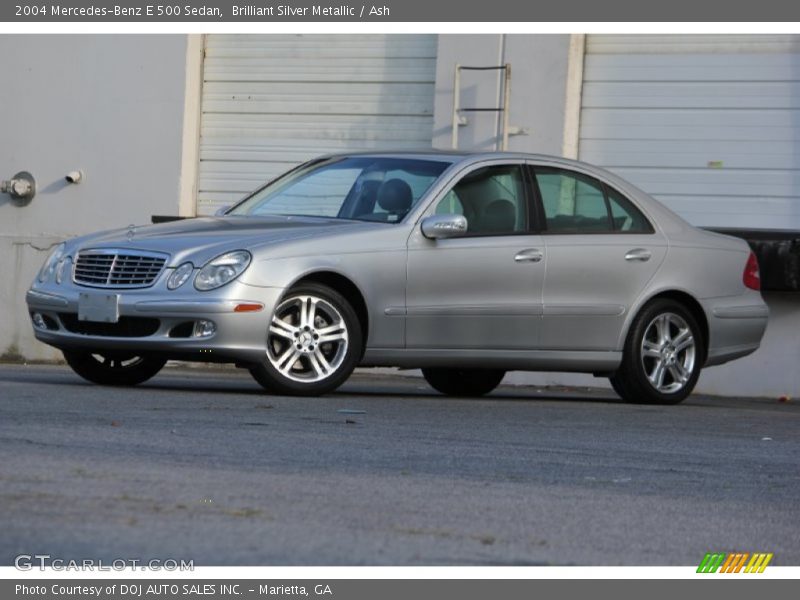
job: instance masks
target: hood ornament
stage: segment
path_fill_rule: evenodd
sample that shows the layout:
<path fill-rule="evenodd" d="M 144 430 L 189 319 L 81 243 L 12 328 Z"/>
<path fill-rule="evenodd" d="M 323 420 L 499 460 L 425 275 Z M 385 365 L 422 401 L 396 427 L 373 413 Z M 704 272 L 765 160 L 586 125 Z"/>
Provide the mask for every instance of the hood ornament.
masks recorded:
<path fill-rule="evenodd" d="M 126 235 L 128 242 L 132 241 L 135 235 L 136 230 L 136 226 L 132 224 L 130 224 L 127 231 Z"/>

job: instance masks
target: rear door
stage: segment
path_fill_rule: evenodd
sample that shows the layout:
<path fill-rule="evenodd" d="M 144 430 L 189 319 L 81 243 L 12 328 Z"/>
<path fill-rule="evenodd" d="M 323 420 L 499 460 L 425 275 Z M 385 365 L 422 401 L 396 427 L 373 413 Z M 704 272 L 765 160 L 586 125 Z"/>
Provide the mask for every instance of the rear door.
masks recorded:
<path fill-rule="evenodd" d="M 543 318 L 541 336 L 541 349 L 576 350 L 614 350 L 627 314 L 663 261 L 667 249 L 666 240 L 631 201 L 601 181 L 580 172 L 560 168 L 532 166 L 536 202 L 542 226 L 542 235 L 547 257 L 547 269 L 543 289 Z"/>

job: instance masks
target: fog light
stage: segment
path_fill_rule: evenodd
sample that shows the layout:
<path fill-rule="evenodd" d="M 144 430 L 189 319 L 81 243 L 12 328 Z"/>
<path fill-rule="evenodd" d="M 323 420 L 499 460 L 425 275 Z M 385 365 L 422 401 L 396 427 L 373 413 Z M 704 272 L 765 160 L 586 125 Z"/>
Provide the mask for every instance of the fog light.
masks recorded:
<path fill-rule="evenodd" d="M 207 320 L 198 320 L 196 323 L 194 333 L 195 337 L 208 337 L 212 335 L 216 332 L 216 325 L 214 322 Z"/>
<path fill-rule="evenodd" d="M 39 329 L 47 330 L 47 325 L 42 314 L 37 312 L 32 314 L 32 318 L 34 325 Z"/>

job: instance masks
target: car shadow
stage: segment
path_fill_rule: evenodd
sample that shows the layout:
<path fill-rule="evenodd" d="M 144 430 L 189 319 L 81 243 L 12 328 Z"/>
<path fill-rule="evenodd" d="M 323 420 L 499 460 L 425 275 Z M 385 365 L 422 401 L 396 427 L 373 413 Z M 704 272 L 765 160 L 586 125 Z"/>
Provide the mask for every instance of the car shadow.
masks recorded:
<path fill-rule="evenodd" d="M 321 398 L 398 398 L 435 400 L 439 402 L 467 401 L 494 402 L 527 402 L 539 400 L 554 402 L 621 404 L 622 400 L 611 393 L 606 394 L 596 391 L 589 391 L 584 394 L 571 390 L 530 387 L 501 386 L 490 394 L 482 396 L 446 396 L 431 389 L 421 380 L 388 381 L 382 378 L 375 382 L 361 380 L 346 382 L 341 388 Z M 291 399 L 290 396 L 269 394 L 248 378 L 239 379 L 228 374 L 218 380 L 206 375 L 188 382 L 185 375 L 169 373 L 135 387 L 143 392 L 150 391 L 179 393 L 230 394 Z M 0 382 L 33 383 L 37 385 L 81 387 L 101 387 L 68 373 L 32 373 L 23 375 L 0 375 Z M 109 386 L 107 390 L 123 389 Z"/>
<path fill-rule="evenodd" d="M 347 389 L 346 384 L 331 396 L 341 395 L 351 397 L 362 397 L 417 398 L 434 399 L 445 402 L 452 401 L 461 401 L 469 400 L 487 402 L 493 401 L 512 402 L 527 402 L 541 400 L 550 402 L 554 401 L 561 402 L 585 402 L 619 404 L 623 403 L 622 399 L 609 395 L 597 395 L 591 394 L 583 395 L 572 393 L 549 393 L 535 389 L 530 393 L 514 390 L 498 389 L 489 394 L 482 396 L 449 396 L 432 391 L 416 390 L 391 391 L 383 389 L 379 391 L 372 391 Z"/>

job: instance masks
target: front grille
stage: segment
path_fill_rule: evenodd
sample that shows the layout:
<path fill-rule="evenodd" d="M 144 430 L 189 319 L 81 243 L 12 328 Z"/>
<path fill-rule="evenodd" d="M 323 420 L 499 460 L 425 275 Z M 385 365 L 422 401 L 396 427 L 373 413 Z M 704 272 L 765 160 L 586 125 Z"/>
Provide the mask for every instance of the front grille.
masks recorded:
<path fill-rule="evenodd" d="M 80 321 L 76 313 L 58 313 L 59 318 L 65 329 L 73 333 L 96 336 L 111 337 L 146 337 L 154 334 L 159 329 L 160 321 L 154 318 L 120 316 L 118 323 Z"/>
<path fill-rule="evenodd" d="M 167 259 L 167 255 L 147 252 L 111 249 L 96 249 L 80 251 L 76 259 L 73 274 L 73 281 L 79 285 L 108 288 L 123 288 L 146 287 L 152 285 L 161 272 Z"/>

